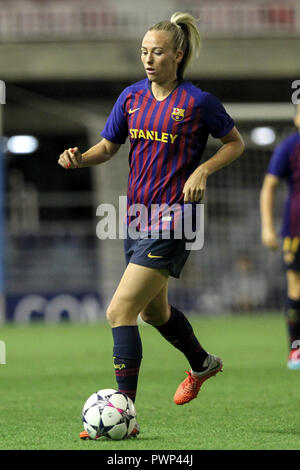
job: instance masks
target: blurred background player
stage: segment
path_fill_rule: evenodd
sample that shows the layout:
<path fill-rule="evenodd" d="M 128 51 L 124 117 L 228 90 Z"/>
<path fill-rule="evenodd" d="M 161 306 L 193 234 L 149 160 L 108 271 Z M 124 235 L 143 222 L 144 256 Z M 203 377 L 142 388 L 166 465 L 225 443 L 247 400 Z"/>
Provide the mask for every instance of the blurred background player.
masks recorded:
<path fill-rule="evenodd" d="M 135 203 L 144 204 L 149 210 L 152 204 L 179 204 L 184 211 L 184 203 L 198 203 L 203 197 L 208 177 L 240 156 L 244 149 L 243 141 L 232 120 L 218 99 L 196 87 L 182 78 L 190 60 L 200 45 L 200 38 L 194 18 L 189 14 L 177 12 L 167 21 L 160 22 L 149 29 L 142 41 L 141 58 L 148 78 L 127 87 L 118 98 L 102 133 L 103 140 L 82 155 L 77 148 L 65 150 L 60 156 L 59 164 L 65 168 L 78 168 L 102 163 L 114 156 L 126 139 L 130 137 L 130 168 L 128 184 L 128 207 Z M 165 338 L 185 355 L 191 368 L 187 378 L 179 386 L 174 397 L 175 404 L 185 404 L 196 397 L 203 382 L 223 368 L 221 359 L 206 352 L 197 339 L 189 322 L 183 313 L 168 303 L 168 279 L 170 275 L 178 278 L 188 256 L 184 238 L 158 239 L 141 234 L 137 241 L 129 236 L 125 240 L 125 251 L 127 267 L 107 309 L 107 318 L 112 329 L 114 345 L 113 353 L 116 378 L 120 390 L 135 400 L 140 365 L 142 357 L 142 345 L 137 324 L 138 314 L 146 322 L 154 326 Z M 199 165 L 209 134 L 221 140 L 222 146 L 209 160 Z M 154 223 L 151 218 L 148 228 Z"/>
<path fill-rule="evenodd" d="M 287 288 L 287 295 L 285 311 L 287 325 L 289 338 L 289 354 L 287 364 L 288 368 L 300 370 L 300 357 L 298 347 L 298 343 L 300 339 L 300 132 L 300 106 L 298 103 L 294 120 L 297 131 L 285 138 L 276 148 L 271 158 L 261 191 L 260 200 L 262 231 L 262 243 L 269 248 L 275 250 L 279 247 L 279 241 L 275 229 L 273 213 L 275 192 L 282 178 L 287 182 L 289 189 L 288 197 L 285 204 L 281 234 L 283 238 L 283 262 L 286 270 Z"/>

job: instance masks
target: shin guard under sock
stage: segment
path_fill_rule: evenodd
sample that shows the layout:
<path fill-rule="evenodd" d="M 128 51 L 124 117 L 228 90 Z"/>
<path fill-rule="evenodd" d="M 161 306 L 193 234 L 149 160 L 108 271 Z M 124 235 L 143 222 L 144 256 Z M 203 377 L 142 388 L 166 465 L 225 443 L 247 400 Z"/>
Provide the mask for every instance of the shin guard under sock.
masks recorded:
<path fill-rule="evenodd" d="M 135 402 L 139 371 L 142 358 L 142 345 L 139 333 L 138 326 L 121 326 L 113 328 L 112 329 L 114 344 L 113 350 L 115 374 L 119 392 L 125 393 Z"/>

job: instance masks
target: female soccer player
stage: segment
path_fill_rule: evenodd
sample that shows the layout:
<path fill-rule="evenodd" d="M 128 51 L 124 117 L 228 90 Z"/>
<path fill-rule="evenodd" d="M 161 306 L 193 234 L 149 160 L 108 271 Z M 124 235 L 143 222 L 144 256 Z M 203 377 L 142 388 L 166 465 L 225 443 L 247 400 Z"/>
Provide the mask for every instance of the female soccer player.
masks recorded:
<path fill-rule="evenodd" d="M 113 157 L 129 136 L 130 142 L 128 192 L 128 207 L 137 203 L 149 209 L 155 204 L 179 205 L 182 211 L 192 202 L 194 207 L 203 197 L 208 176 L 238 158 L 244 150 L 243 141 L 231 118 L 217 98 L 182 78 L 191 59 L 200 47 L 200 39 L 195 20 L 190 14 L 178 12 L 173 14 L 170 21 L 162 21 L 151 27 L 144 36 L 141 48 L 141 59 L 148 77 L 124 89 L 115 104 L 102 133 L 103 140 L 81 155 L 77 148 L 65 150 L 60 156 L 59 164 L 65 168 L 79 168 L 103 163 Z M 145 234 L 154 223 L 151 218 L 146 232 L 142 232 L 138 240 L 128 236 L 125 242 L 126 269 L 107 310 L 107 318 L 112 330 L 114 345 L 113 351 L 115 372 L 119 390 L 135 400 L 139 370 L 142 357 L 142 346 L 137 323 L 138 314 L 146 322 L 154 326 L 162 336 L 185 355 L 191 368 L 187 378 L 179 385 L 174 397 L 175 404 L 185 404 L 196 397 L 203 382 L 223 369 L 221 359 L 205 351 L 198 341 L 189 322 L 182 312 L 168 303 L 168 276 L 178 277 L 189 254 L 184 237 L 179 239 L 174 236 L 169 239 L 155 238 Z M 207 162 L 200 164 L 209 134 L 221 140 L 222 146 Z"/>
<path fill-rule="evenodd" d="M 298 130 L 283 140 L 276 148 L 271 158 L 267 172 L 263 182 L 260 197 L 261 216 L 262 228 L 262 243 L 267 247 L 271 249 L 277 249 L 279 245 L 278 237 L 275 230 L 273 216 L 273 205 L 275 196 L 275 192 L 281 179 L 285 179 L 289 186 L 289 194 L 285 206 L 282 229 L 283 245 L 283 261 L 286 272 L 287 286 L 287 297 L 285 311 L 289 340 L 289 354 L 287 363 L 288 369 L 296 369 L 300 370 L 300 357 L 297 340 L 300 345 L 300 104 L 296 109 L 296 114 L 294 118 L 294 123 Z"/>

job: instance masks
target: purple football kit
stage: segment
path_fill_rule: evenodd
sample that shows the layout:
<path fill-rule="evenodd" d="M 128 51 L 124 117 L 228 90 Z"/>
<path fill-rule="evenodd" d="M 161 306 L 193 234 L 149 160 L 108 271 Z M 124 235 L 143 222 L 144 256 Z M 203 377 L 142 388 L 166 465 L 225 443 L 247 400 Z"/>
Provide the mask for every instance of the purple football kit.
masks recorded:
<path fill-rule="evenodd" d="M 285 203 L 281 233 L 283 240 L 284 263 L 286 268 L 292 269 L 300 271 L 300 136 L 299 132 L 295 132 L 282 141 L 276 148 L 269 163 L 268 173 L 286 180 L 289 190 L 287 199 Z"/>
<path fill-rule="evenodd" d="M 176 229 L 176 224 L 180 223 L 189 206 L 193 212 L 198 204 L 184 204 L 183 188 L 188 178 L 199 165 L 210 133 L 214 138 L 222 138 L 234 128 L 234 122 L 218 99 L 210 93 L 203 91 L 188 81 L 182 80 L 173 91 L 162 101 L 156 100 L 151 91 L 151 83 L 147 78 L 126 88 L 117 100 L 101 134 L 105 138 L 114 143 L 124 144 L 128 137 L 130 142 L 128 187 L 127 192 L 127 226 L 130 227 L 136 214 L 131 212 L 132 207 L 140 207 L 138 231 L 142 234 L 137 241 L 128 236 L 125 240 L 125 248 L 126 260 L 144 266 L 168 269 L 173 276 L 178 277 L 189 253 L 184 246 L 183 239 L 158 240 L 148 235 L 151 231 L 161 233 L 167 228 L 172 232 Z M 161 209 L 167 207 L 166 211 Z"/>

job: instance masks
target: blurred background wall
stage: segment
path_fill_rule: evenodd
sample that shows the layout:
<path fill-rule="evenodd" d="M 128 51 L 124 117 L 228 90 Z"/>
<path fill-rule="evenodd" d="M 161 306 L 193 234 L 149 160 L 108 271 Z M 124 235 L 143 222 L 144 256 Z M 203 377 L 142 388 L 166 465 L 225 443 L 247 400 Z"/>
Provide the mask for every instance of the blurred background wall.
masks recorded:
<path fill-rule="evenodd" d="M 251 312 L 280 311 L 283 305 L 285 282 L 279 253 L 273 254 L 260 246 L 259 190 L 273 149 L 281 139 L 293 130 L 293 108 L 291 101 L 295 80 L 300 79 L 300 2 L 295 0 L 221 0 L 165 1 L 109 0 L 0 0 L 0 78 L 6 86 L 6 104 L 1 105 L 3 187 L 3 292 L 5 299 L 1 312 L 1 318 L 23 322 L 41 319 L 52 321 L 67 318 L 90 321 L 101 318 L 125 267 L 121 240 L 100 240 L 96 237 L 97 207 L 102 203 L 113 203 L 118 211 L 119 196 L 125 195 L 128 170 L 128 147 L 126 143 L 112 161 L 93 169 L 66 171 L 57 165 L 58 156 L 66 148 L 77 146 L 83 151 L 96 143 L 113 104 L 124 87 L 144 77 L 139 51 L 142 38 L 149 26 L 163 19 L 169 19 L 174 10 L 188 11 L 200 19 L 199 26 L 203 41 L 202 53 L 189 70 L 186 77 L 202 88 L 217 95 L 234 119 L 246 142 L 246 151 L 238 161 L 210 177 L 205 201 L 205 243 L 203 249 L 192 253 L 180 280 L 170 280 L 170 300 L 186 312 L 212 315 L 230 312 Z M 276 202 L 276 220 L 279 229 L 281 221 L 281 211 L 286 189 L 281 185 Z M 210 139 L 204 158 L 209 158 L 221 143 Z M 13 139 L 17 136 L 32 136 L 31 140 Z"/>

